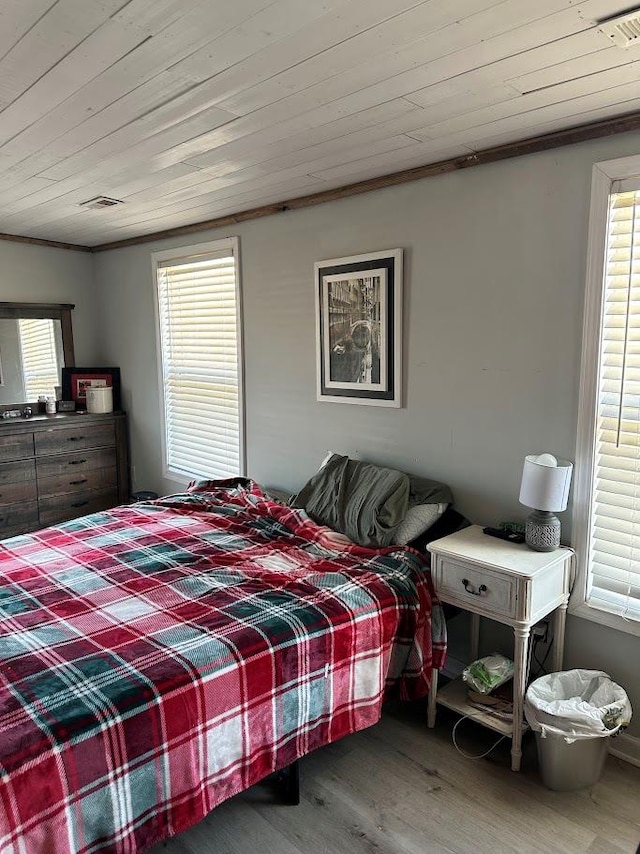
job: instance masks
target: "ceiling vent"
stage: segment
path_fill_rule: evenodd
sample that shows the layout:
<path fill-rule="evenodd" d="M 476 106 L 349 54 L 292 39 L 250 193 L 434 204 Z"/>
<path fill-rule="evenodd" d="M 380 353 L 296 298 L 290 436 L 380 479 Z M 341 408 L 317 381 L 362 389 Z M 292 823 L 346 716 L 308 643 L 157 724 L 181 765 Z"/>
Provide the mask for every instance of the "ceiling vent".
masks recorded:
<path fill-rule="evenodd" d="M 640 9 L 629 14 L 617 17 L 602 23 L 599 26 L 600 31 L 604 33 L 610 41 L 620 48 L 628 48 L 634 45 L 640 44 Z"/>
<path fill-rule="evenodd" d="M 104 196 L 99 196 L 79 204 L 79 206 L 86 209 L 95 210 L 110 208 L 114 206 L 123 204 L 123 201 Z"/>

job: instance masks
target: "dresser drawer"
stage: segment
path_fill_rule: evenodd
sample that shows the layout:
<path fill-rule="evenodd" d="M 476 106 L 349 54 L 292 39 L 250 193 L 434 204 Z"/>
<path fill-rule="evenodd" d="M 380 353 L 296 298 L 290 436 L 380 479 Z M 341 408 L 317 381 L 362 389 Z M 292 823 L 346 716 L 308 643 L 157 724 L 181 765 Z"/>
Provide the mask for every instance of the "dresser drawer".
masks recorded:
<path fill-rule="evenodd" d="M 30 481 L 35 481 L 36 477 L 35 460 L 20 461 L 4 463 L 0 466 L 0 488 L 6 484 L 15 484 Z"/>
<path fill-rule="evenodd" d="M 38 477 L 38 491 L 41 499 L 47 498 L 59 495 L 68 495 L 91 490 L 99 489 L 103 490 L 108 489 L 117 490 L 117 470 L 115 466 L 110 468 L 102 468 L 80 471 L 76 469 L 66 471 L 62 474 L 42 477 Z"/>
<path fill-rule="evenodd" d="M 438 594 L 444 599 L 459 604 L 464 608 L 472 605 L 488 613 L 494 614 L 498 617 L 507 617 L 516 618 L 517 580 L 503 574 L 445 557 L 438 559 L 434 580 Z"/>
<path fill-rule="evenodd" d="M 116 445 L 114 423 L 97 424 L 79 423 L 72 428 L 54 429 L 35 434 L 35 452 L 37 456 L 70 452 L 89 448 L 112 447 Z"/>
<path fill-rule="evenodd" d="M 117 453 L 115 448 L 106 448 L 101 450 L 86 451 L 80 450 L 70 454 L 59 455 L 51 458 L 37 458 L 36 465 L 38 484 L 45 478 L 60 475 L 65 475 L 71 472 L 76 478 L 93 470 L 116 467 Z"/>
<path fill-rule="evenodd" d="M 23 522 L 17 525 L 5 528 L 4 527 L 0 528 L 0 540 L 7 539 L 16 536 L 20 536 L 40 529 L 37 513 L 36 516 L 31 522 Z"/>
<path fill-rule="evenodd" d="M 18 503 L 0 506 L 0 538 L 4 538 L 18 532 L 32 529 L 38 526 L 38 506 L 37 501 L 30 501 L 26 502 Z"/>
<path fill-rule="evenodd" d="M 14 460 L 18 460 L 28 458 L 34 456 L 34 440 L 33 433 L 27 432 L 0 436 L 0 462 Z"/>
<path fill-rule="evenodd" d="M 0 513 L 1 515 L 3 505 L 18 504 L 22 502 L 37 501 L 37 488 L 35 479 L 31 481 L 25 481 L 21 483 L 12 483 L 0 485 Z"/>
<path fill-rule="evenodd" d="M 129 476 L 126 429 L 126 420 L 123 413 L 100 415 L 60 414 L 53 418 L 37 414 L 31 419 L 12 422 L 0 420 L 0 539 L 34 530 L 125 503 L 129 500 Z"/>
<path fill-rule="evenodd" d="M 77 493 L 72 496 L 66 495 L 45 498 L 40 500 L 39 507 L 40 525 L 46 527 L 70 519 L 107 509 L 117 505 L 117 492 L 114 488 L 107 490 L 96 490 Z"/>

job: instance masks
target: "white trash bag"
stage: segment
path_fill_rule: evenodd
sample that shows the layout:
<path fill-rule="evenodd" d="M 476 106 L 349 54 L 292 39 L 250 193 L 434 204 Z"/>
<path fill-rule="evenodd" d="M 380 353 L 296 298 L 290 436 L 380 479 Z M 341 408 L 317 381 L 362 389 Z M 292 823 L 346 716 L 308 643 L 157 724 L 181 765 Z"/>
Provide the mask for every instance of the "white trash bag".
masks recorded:
<path fill-rule="evenodd" d="M 632 712 L 631 705 L 624 689 L 612 681 L 608 675 L 602 671 L 576 669 L 549 674 L 533 681 L 526 692 L 524 708 L 526 718 L 532 730 L 541 734 L 543 739 L 549 734 L 563 737 L 568 744 L 581 739 L 611 736 L 630 723 Z"/>

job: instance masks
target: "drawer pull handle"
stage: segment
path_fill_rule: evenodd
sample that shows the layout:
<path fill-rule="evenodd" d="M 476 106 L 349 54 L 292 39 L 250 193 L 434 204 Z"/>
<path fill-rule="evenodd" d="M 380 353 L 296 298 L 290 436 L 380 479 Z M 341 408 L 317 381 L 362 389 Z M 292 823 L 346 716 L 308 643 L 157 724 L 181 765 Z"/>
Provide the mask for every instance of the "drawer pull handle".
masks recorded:
<path fill-rule="evenodd" d="M 75 502 L 70 505 L 73 507 L 78 508 L 86 505 L 89 503 L 87 499 L 83 501 Z"/>
<path fill-rule="evenodd" d="M 82 439 L 86 438 L 82 435 L 78 436 L 68 437 L 67 440 L 68 441 L 72 442 L 84 440 Z"/>
<path fill-rule="evenodd" d="M 74 460 L 68 461 L 69 466 L 70 465 L 77 465 L 82 464 L 87 462 L 87 460 L 85 459 L 81 459 L 79 460 Z"/>
<path fill-rule="evenodd" d="M 81 479 L 73 480 L 69 482 L 69 485 L 78 485 L 86 483 L 88 479 L 87 478 L 83 478 Z"/>
<path fill-rule="evenodd" d="M 462 579 L 462 583 L 464 587 L 465 591 L 473 595 L 480 596 L 488 590 L 485 584 L 480 585 L 477 590 L 474 590 L 470 583 L 468 579 Z"/>

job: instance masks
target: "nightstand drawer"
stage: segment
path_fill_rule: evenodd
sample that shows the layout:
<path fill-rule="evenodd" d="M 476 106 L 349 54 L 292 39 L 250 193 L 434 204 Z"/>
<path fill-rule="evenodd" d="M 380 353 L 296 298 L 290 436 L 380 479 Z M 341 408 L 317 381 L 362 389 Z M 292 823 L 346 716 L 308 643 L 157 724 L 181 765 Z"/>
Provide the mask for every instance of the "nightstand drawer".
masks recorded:
<path fill-rule="evenodd" d="M 481 569 L 464 562 L 456 561 L 442 556 L 437 562 L 435 573 L 435 583 L 438 594 L 447 601 L 452 601 L 464 608 L 478 608 L 484 612 L 489 612 L 500 617 L 516 617 L 517 579 L 486 569 Z"/>

